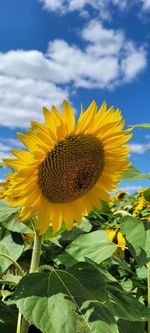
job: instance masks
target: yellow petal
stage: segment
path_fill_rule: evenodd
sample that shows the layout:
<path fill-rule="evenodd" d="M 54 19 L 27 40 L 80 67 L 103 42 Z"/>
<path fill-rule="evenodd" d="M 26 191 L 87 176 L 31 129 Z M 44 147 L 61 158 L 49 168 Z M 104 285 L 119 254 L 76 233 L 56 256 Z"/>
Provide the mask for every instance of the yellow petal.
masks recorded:
<path fill-rule="evenodd" d="M 113 241 L 113 240 L 115 237 L 117 230 L 118 229 L 114 230 L 116 229 L 110 229 L 112 228 L 108 229 L 105 229 L 105 233 L 106 232 L 109 239 L 109 240 Z"/>
<path fill-rule="evenodd" d="M 97 106 L 95 101 L 93 101 L 90 105 L 85 112 L 81 113 L 81 114 L 78 121 L 74 131 L 76 135 L 77 134 L 78 134 L 84 131 L 85 134 L 85 130 L 89 129 L 89 133 L 90 131 L 90 129 L 91 123 L 93 119 L 96 112 Z"/>
<path fill-rule="evenodd" d="M 124 252 L 126 245 L 126 243 L 125 238 L 124 238 L 122 233 L 120 232 L 122 231 L 118 231 L 117 234 L 118 247 L 119 245 Z"/>
<path fill-rule="evenodd" d="M 49 226 L 51 220 L 50 215 L 51 217 L 51 209 L 50 211 L 51 206 L 48 201 L 49 200 L 47 200 L 43 198 L 42 203 L 41 201 L 41 205 L 39 209 L 38 215 L 38 219 L 36 224 L 36 228 L 40 230 L 39 231 L 40 234 L 44 234 L 47 230 Z"/>
<path fill-rule="evenodd" d="M 22 168 L 24 166 L 24 162 L 22 161 L 20 161 L 16 159 L 11 158 L 13 159 L 9 158 L 4 158 L 3 160 L 5 164 L 9 167 L 14 169 L 18 169 L 18 170 Z"/>
<path fill-rule="evenodd" d="M 70 134 L 73 130 L 75 126 L 75 117 L 74 112 L 71 106 L 68 102 L 69 101 L 64 100 L 63 105 L 64 120 L 66 124 L 68 130 L 68 134 Z"/>

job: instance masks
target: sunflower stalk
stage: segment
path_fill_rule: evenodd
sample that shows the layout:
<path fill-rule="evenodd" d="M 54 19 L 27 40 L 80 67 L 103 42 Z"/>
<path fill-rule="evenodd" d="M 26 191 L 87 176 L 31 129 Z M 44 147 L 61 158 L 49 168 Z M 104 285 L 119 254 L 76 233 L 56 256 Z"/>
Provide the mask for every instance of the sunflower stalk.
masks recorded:
<path fill-rule="evenodd" d="M 39 266 L 40 258 L 41 246 L 42 236 L 40 236 L 38 230 L 36 229 L 34 229 L 35 234 L 34 237 L 34 244 L 33 248 L 31 261 L 30 270 L 29 272 L 32 273 L 37 271 Z M 17 329 L 16 333 L 28 333 L 29 324 L 28 323 L 21 314 L 20 312 L 18 315 Z"/>

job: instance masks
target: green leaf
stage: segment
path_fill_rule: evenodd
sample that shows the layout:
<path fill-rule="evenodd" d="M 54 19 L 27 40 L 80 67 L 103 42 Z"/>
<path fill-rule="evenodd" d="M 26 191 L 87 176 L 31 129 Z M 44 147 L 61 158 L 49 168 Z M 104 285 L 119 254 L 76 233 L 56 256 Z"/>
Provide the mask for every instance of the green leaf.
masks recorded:
<path fill-rule="evenodd" d="M 140 267 L 139 266 L 136 270 L 136 272 L 138 279 L 147 279 L 147 268 L 144 266 Z"/>
<path fill-rule="evenodd" d="M 98 263 L 100 263 L 111 256 L 115 251 L 117 249 L 117 245 L 108 240 L 108 239 L 107 235 L 105 231 L 99 230 L 101 231 L 95 231 L 88 234 L 86 234 L 82 235 L 77 238 L 68 246 L 66 248 L 64 252 L 58 256 L 58 259 L 64 264 L 68 267 L 69 267 L 73 266 L 76 262 L 85 260 L 85 257 L 87 257 Z"/>
<path fill-rule="evenodd" d="M 126 216 L 121 222 L 121 230 L 125 236 L 127 241 L 127 245 L 130 252 L 140 266 L 144 265 L 145 263 L 149 261 L 150 257 L 150 245 L 149 247 L 150 241 L 150 224 L 145 222 L 145 223 L 135 218 Z"/>
<path fill-rule="evenodd" d="M 112 214 L 109 204 L 105 201 L 101 200 L 101 207 L 100 211 L 104 214 L 108 215 L 112 215 Z"/>
<path fill-rule="evenodd" d="M 150 128 L 150 123 L 144 123 L 146 124 L 142 123 L 144 124 L 139 124 L 131 125 L 131 127 L 136 128 Z"/>
<path fill-rule="evenodd" d="M 6 220 L 13 214 L 19 210 L 20 208 L 17 207 L 13 208 L 8 206 L 6 202 L 1 200 L 0 203 L 0 222 L 4 222 Z"/>
<path fill-rule="evenodd" d="M 122 180 L 127 181 L 135 181 L 147 178 L 150 178 L 150 173 L 143 173 L 137 169 L 135 168 L 131 165 L 132 166 L 129 166 L 128 170 L 123 174 L 122 179 Z"/>
<path fill-rule="evenodd" d="M 19 235 L 12 234 L 14 235 L 8 234 L 0 241 L 0 252 L 1 252 L 9 256 L 16 261 L 20 256 L 23 250 L 23 246 L 22 237 Z M 2 256 L 0 256 L 0 267 L 2 272 L 4 272 L 12 263 L 10 260 Z"/>
<path fill-rule="evenodd" d="M 0 168 L 6 168 L 6 167 L 5 163 L 1 162 L 0 163 Z"/>
<path fill-rule="evenodd" d="M 118 283 L 112 282 L 108 284 L 107 285 L 109 296 L 110 298 L 113 306 L 114 314 L 116 317 L 129 321 L 145 321 L 150 320 L 150 309 L 149 309 L 141 303 L 134 297 L 133 298 L 132 294 L 124 290 L 120 287 Z"/>
<path fill-rule="evenodd" d="M 142 322 L 131 322 L 124 320 L 119 320 L 118 322 L 119 332 L 122 333 L 145 333 L 145 324 Z"/>
<path fill-rule="evenodd" d="M 150 202 L 150 189 L 148 189 L 143 192 L 143 193 L 145 200 Z"/>
<path fill-rule="evenodd" d="M 101 273 L 93 266 L 87 263 L 79 263 L 70 269 L 65 271 L 61 270 L 53 270 L 49 273 L 32 273 L 21 280 L 16 289 L 15 294 L 15 298 L 17 306 L 27 321 L 39 328 L 44 333 L 97 333 L 119 333 L 113 313 L 113 309 L 110 302 L 104 280 Z"/>
<path fill-rule="evenodd" d="M 0 301 L 0 332 L 5 333 L 14 333 L 16 332 L 17 318 L 17 314 L 18 312 L 16 306 L 12 305 L 7 305 L 4 303 Z"/>
<path fill-rule="evenodd" d="M 15 284 L 13 285 L 19 284 L 17 283 L 21 280 L 22 276 L 19 275 L 7 274 L 8 275 L 4 278 L 6 279 L 0 279 L 0 284 L 5 285 L 9 285 L 13 284 L 11 285 Z"/>
<path fill-rule="evenodd" d="M 78 228 L 80 228 L 78 229 L 86 233 L 90 232 L 92 228 L 92 224 L 90 222 L 88 218 L 84 217 L 82 217 L 82 222 Z"/>
<path fill-rule="evenodd" d="M 140 302 L 139 302 L 137 298 L 132 296 L 131 292 L 128 292 L 122 288 L 122 287 L 114 277 L 112 280 L 112 276 L 107 272 L 101 270 L 100 266 L 95 263 L 93 263 L 94 267 L 98 269 L 103 275 L 106 286 L 108 292 L 109 298 L 111 302 L 113 307 L 113 311 L 116 318 L 131 321 L 145 321 L 150 320 L 150 309 L 149 309 Z"/>
<path fill-rule="evenodd" d="M 31 233 L 32 231 L 31 229 L 24 224 L 18 220 L 17 219 L 15 215 L 13 213 L 9 218 L 5 220 L 2 222 L 1 222 L 4 227 L 9 230 L 13 232 L 22 233 Z"/>

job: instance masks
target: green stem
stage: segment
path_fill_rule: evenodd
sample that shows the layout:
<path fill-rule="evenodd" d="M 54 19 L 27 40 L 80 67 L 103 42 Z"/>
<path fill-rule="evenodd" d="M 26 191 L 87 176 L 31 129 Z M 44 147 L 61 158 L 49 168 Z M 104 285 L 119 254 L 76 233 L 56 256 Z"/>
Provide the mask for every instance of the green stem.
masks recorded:
<path fill-rule="evenodd" d="M 150 308 L 150 260 L 147 265 L 148 273 L 147 281 L 148 295 L 148 308 Z M 150 333 L 150 319 L 148 322 L 148 333 Z"/>
<path fill-rule="evenodd" d="M 53 271 L 54 269 L 54 268 L 48 265 L 43 265 L 38 268 L 38 272 L 42 272 L 40 271 L 45 270 Z"/>
<path fill-rule="evenodd" d="M 40 236 L 38 231 L 35 228 L 34 244 L 32 254 L 30 269 L 30 273 L 36 272 L 39 266 L 40 258 L 41 246 L 42 236 Z M 28 333 L 29 324 L 28 323 L 19 312 L 18 316 L 17 329 L 16 333 Z"/>
<path fill-rule="evenodd" d="M 30 270 L 30 273 L 36 272 L 39 266 L 40 258 L 41 246 L 42 236 L 40 236 L 38 230 L 35 229 L 34 243 L 32 255 Z"/>
<path fill-rule="evenodd" d="M 18 315 L 17 328 L 17 329 L 16 333 L 26 333 L 28 332 L 28 328 L 29 326 L 27 321 L 25 321 L 25 320 L 21 314 L 20 312 Z"/>
<path fill-rule="evenodd" d="M 2 252 L 0 252 L 0 256 L 2 256 L 6 258 L 11 261 L 21 274 L 23 276 L 24 276 L 24 272 L 19 264 L 12 258 L 8 255 Z"/>

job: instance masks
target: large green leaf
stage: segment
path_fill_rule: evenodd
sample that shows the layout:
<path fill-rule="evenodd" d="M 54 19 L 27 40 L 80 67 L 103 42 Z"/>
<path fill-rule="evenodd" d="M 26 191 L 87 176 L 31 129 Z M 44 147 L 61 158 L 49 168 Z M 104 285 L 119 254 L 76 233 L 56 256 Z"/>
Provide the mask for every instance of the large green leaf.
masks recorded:
<path fill-rule="evenodd" d="M 6 220 L 13 214 L 19 210 L 19 208 L 17 207 L 13 208 L 8 206 L 6 202 L 1 200 L 0 203 L 0 222 L 4 222 Z"/>
<path fill-rule="evenodd" d="M 122 180 L 129 181 L 135 181 L 147 178 L 150 178 L 150 173 L 143 173 L 137 169 L 135 168 L 131 165 L 125 173 L 123 174 L 122 179 Z"/>
<path fill-rule="evenodd" d="M 127 241 L 127 245 L 129 249 L 129 250 L 137 262 L 140 266 L 146 263 L 150 258 L 150 224 L 146 222 L 145 223 L 142 221 L 132 217 L 128 216 L 124 217 L 121 223 L 121 230 L 125 236 Z"/>
<path fill-rule="evenodd" d="M 22 237 L 19 235 L 12 234 L 14 235 L 8 234 L 0 241 L 0 252 L 1 252 L 9 256 L 16 261 L 20 256 L 23 250 L 23 246 Z M 1 272 L 4 272 L 12 263 L 10 260 L 2 256 L 0 256 L 0 268 Z"/>
<path fill-rule="evenodd" d="M 82 235 L 77 238 L 67 247 L 66 248 L 64 252 L 58 256 L 59 260 L 68 267 L 69 267 L 73 266 L 76 262 L 80 261 L 84 261 L 86 257 L 87 257 L 93 260 L 98 263 L 100 263 L 111 256 L 115 251 L 117 249 L 117 245 L 108 240 L 108 238 L 105 231 L 99 230 L 101 231 L 95 231 L 88 234 L 86 234 Z"/>
<path fill-rule="evenodd" d="M 7 305 L 4 303 L 0 301 L 0 332 L 3 333 L 14 333 L 16 332 L 17 318 L 17 314 L 18 312 L 16 306 L 12 305 Z"/>
<path fill-rule="evenodd" d="M 9 230 L 14 232 L 21 233 L 30 233 L 33 231 L 23 223 L 17 219 L 17 217 L 13 214 L 10 216 L 2 222 L 1 222 L 4 227 Z"/>
<path fill-rule="evenodd" d="M 16 303 L 20 311 L 28 321 L 36 326 L 44 333 L 97 333 L 119 333 L 114 317 L 113 310 L 107 292 L 106 286 L 101 273 L 93 266 L 87 263 L 79 263 L 67 271 L 59 270 L 53 270 L 49 273 L 34 273 L 29 275 L 22 279 L 16 289 L 15 296 Z"/>

